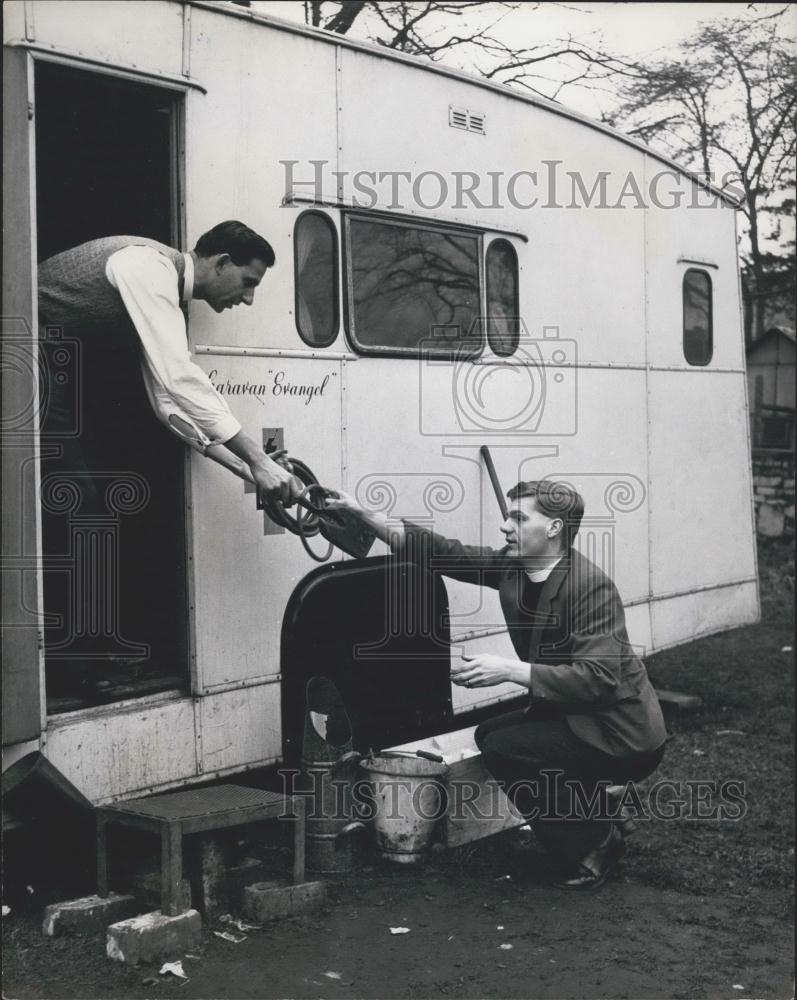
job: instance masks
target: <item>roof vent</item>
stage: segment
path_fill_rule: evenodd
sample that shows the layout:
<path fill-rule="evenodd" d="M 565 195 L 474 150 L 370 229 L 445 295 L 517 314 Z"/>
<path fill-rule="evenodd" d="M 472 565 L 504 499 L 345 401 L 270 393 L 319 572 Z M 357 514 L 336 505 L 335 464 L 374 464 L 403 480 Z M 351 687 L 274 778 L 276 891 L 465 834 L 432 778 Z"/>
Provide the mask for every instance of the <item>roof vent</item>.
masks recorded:
<path fill-rule="evenodd" d="M 449 106 L 449 123 L 450 127 L 461 129 L 481 134 L 486 134 L 485 119 L 485 114 L 464 108 L 458 108 L 453 106 Z"/>

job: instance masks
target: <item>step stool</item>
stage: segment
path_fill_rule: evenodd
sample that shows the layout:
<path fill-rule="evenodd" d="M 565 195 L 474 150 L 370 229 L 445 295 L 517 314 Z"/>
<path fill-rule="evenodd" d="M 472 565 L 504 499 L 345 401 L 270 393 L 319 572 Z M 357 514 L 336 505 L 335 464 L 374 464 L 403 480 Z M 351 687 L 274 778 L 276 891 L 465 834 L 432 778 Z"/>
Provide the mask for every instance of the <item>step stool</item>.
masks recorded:
<path fill-rule="evenodd" d="M 305 866 L 305 801 L 301 795 L 288 795 L 230 784 L 215 786 L 129 800 L 97 808 L 97 895 L 107 897 L 109 889 L 106 828 L 110 823 L 159 834 L 161 839 L 161 912 L 168 917 L 180 913 L 180 885 L 182 878 L 182 837 L 188 834 L 205 833 L 293 814 L 294 832 L 293 883 L 304 882 Z"/>

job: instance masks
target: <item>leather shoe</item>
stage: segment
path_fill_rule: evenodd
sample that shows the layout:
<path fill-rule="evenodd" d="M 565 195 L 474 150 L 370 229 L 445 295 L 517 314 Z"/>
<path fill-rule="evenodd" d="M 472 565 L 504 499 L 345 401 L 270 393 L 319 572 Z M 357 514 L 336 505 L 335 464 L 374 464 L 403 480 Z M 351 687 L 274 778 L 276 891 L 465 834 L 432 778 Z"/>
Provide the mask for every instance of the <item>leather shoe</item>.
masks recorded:
<path fill-rule="evenodd" d="M 575 869 L 571 876 L 556 883 L 559 888 L 568 889 L 597 889 L 605 882 L 608 876 L 623 856 L 626 850 L 624 840 L 616 825 L 612 824 L 605 840 L 576 864 Z"/>

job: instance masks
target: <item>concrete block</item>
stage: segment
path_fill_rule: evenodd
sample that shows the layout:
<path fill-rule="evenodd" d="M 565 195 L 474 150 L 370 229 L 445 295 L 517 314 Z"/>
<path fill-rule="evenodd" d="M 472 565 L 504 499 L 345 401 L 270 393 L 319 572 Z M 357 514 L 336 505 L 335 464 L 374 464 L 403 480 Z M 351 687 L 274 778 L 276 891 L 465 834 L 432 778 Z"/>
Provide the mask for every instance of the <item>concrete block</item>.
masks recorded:
<path fill-rule="evenodd" d="M 53 937 L 63 933 L 92 934 L 105 930 L 108 925 L 137 913 L 141 909 L 133 896 L 111 893 L 106 898 L 95 895 L 52 904 L 45 908 L 42 930 L 45 935 Z"/>
<path fill-rule="evenodd" d="M 321 881 L 309 881 L 293 885 L 273 881 L 257 883 L 244 889 L 244 912 L 249 919 L 261 923 L 281 917 L 292 916 L 310 912 L 322 906 L 326 899 L 326 884 Z"/>
<path fill-rule="evenodd" d="M 175 916 L 165 916 L 158 910 L 115 923 L 107 928 L 106 955 L 111 959 L 135 966 L 142 962 L 146 963 L 178 958 L 199 945 L 201 940 L 202 922 L 197 910 L 188 910 Z"/>

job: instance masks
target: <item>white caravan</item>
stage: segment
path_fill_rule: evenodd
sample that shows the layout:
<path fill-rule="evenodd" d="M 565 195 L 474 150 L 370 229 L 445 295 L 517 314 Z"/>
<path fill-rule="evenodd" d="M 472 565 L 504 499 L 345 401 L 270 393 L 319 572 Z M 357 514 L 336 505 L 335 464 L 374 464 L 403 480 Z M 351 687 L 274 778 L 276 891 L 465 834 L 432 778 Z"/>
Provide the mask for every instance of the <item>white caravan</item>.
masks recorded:
<path fill-rule="evenodd" d="M 277 256 L 251 308 L 217 316 L 201 304 L 190 307 L 192 352 L 249 433 L 284 442 L 328 487 L 342 486 L 394 515 L 425 519 L 447 535 L 500 546 L 498 506 L 479 449 L 487 444 L 504 490 L 519 479 L 564 478 L 584 493 L 587 512 L 578 544 L 613 574 L 626 605 L 631 641 L 648 653 L 754 621 L 759 615 L 734 202 L 639 143 L 552 102 L 356 41 L 264 17 L 229 3 L 11 0 L 5 4 L 3 698 L 5 761 L 37 748 L 95 804 L 297 759 L 307 676 L 330 675 L 345 694 L 360 745 L 386 746 L 461 727 L 519 694 L 513 687 L 452 691 L 448 678 L 449 649 L 510 651 L 495 594 L 462 584 L 436 582 L 429 607 L 417 606 L 412 578 L 389 572 L 380 542 L 364 561 L 339 555 L 317 567 L 294 536 L 267 519 L 241 481 L 170 437 L 141 405 L 136 367 L 108 371 L 56 331 L 37 330 L 36 261 L 88 239 L 121 232 L 147 235 L 184 248 L 223 218 L 240 218 L 271 241 Z M 40 437 L 37 338 L 50 339 L 50 362 L 75 390 L 76 428 L 112 426 L 121 465 L 105 473 L 106 510 L 89 516 L 47 476 L 54 443 Z M 61 545 L 42 553 L 42 518 L 55 511 L 62 519 Z M 60 588 L 73 602 L 73 617 L 54 621 L 47 596 Z"/>

